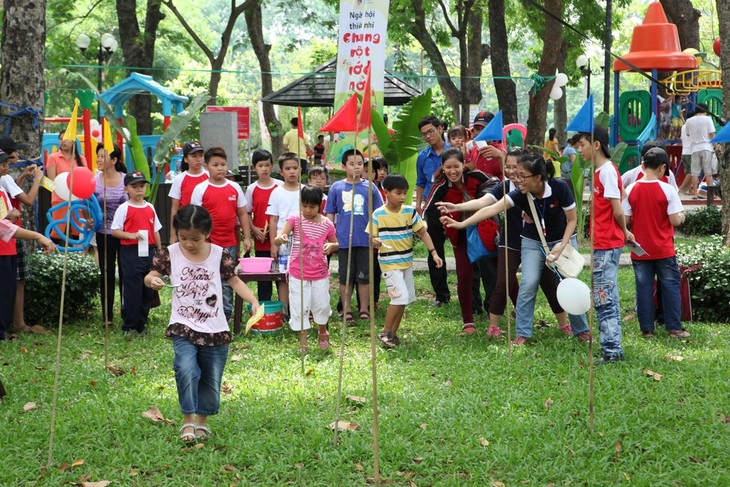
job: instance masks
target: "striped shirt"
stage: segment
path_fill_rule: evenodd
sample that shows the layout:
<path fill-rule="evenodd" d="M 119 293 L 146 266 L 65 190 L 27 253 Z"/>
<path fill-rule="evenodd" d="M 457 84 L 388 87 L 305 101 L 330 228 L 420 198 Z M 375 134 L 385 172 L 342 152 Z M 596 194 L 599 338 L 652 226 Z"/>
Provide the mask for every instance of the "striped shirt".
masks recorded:
<path fill-rule="evenodd" d="M 372 213 L 372 231 L 373 237 L 379 237 L 383 244 L 379 251 L 379 261 L 382 271 L 387 271 L 401 269 L 406 269 L 412 266 L 413 258 L 413 234 L 418 232 L 426 226 L 422 219 L 412 206 L 403 205 L 398 213 L 390 212 L 384 204 Z"/>
<path fill-rule="evenodd" d="M 292 241 L 292 249 L 289 258 L 289 273 L 296 279 L 311 281 L 324 279 L 329 277 L 329 268 L 326 256 L 323 251 L 324 243 L 335 241 L 335 228 L 333 223 L 327 218 L 320 216 L 317 223 L 306 219 L 301 219 L 301 232 L 300 228 L 300 220 L 298 215 L 292 215 L 287 220 L 292 229 L 290 240 Z M 303 252 L 301 262 L 303 266 L 303 278 L 300 269 L 300 242 L 303 242 Z"/>

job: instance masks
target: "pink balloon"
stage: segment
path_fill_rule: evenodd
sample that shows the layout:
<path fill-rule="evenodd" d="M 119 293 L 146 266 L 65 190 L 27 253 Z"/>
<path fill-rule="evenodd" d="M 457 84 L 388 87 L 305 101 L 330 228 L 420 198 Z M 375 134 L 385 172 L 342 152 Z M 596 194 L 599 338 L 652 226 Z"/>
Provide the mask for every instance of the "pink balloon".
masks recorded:
<path fill-rule="evenodd" d="M 73 195 L 81 199 L 89 198 L 94 192 L 96 184 L 92 171 L 85 167 L 75 167 L 73 170 L 73 181 L 71 191 Z M 70 176 L 67 182 L 71 182 Z"/>

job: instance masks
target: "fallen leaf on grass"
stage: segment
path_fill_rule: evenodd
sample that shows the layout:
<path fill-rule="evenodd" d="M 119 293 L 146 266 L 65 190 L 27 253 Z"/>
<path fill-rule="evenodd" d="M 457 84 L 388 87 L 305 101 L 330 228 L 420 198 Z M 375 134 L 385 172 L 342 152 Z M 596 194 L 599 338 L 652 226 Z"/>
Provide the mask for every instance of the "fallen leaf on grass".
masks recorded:
<path fill-rule="evenodd" d="M 415 457 L 414 459 L 413 457 L 413 462 L 416 464 L 421 464 L 423 461 L 423 457 Z"/>
<path fill-rule="evenodd" d="M 28 353 L 28 349 L 25 347 L 20 347 L 19 350 L 22 353 Z"/>
<path fill-rule="evenodd" d="M 482 437 L 482 438 L 479 439 L 479 443 L 484 447 L 486 447 L 490 444 L 488 440 Z"/>
<path fill-rule="evenodd" d="M 409 487 L 417 487 L 417 486 L 414 481 L 410 480 L 409 481 Z"/>
<path fill-rule="evenodd" d="M 702 463 L 702 461 L 693 456 L 690 455 L 689 458 L 691 462 L 696 463 Z"/>
<path fill-rule="evenodd" d="M 452 385 L 452 381 L 450 380 L 446 380 L 443 385 L 450 386 Z"/>
<path fill-rule="evenodd" d="M 89 385 L 92 387 L 96 387 L 97 383 L 98 382 L 93 380 L 89 382 Z"/>
<path fill-rule="evenodd" d="M 660 374 L 648 369 L 642 369 L 642 374 L 652 378 L 656 381 L 660 381 L 663 377 L 664 376 Z"/>
<path fill-rule="evenodd" d="M 28 412 L 37 409 L 37 407 L 36 403 L 32 402 L 27 402 L 23 407 L 23 411 L 26 412 Z"/>
<path fill-rule="evenodd" d="M 94 352 L 92 351 L 86 350 L 80 355 L 79 359 L 81 360 L 85 360 L 89 358 Z"/>
<path fill-rule="evenodd" d="M 428 424 L 424 423 L 420 425 L 420 427 L 422 430 L 426 430 L 428 426 Z"/>
<path fill-rule="evenodd" d="M 110 364 L 108 365 L 107 365 L 106 369 L 115 376 L 119 377 L 125 374 L 124 370 L 115 366 L 111 364 Z"/>
<path fill-rule="evenodd" d="M 365 397 L 350 395 L 346 395 L 345 398 L 351 402 L 358 404 L 362 404 L 360 405 L 366 404 L 367 400 Z"/>
<path fill-rule="evenodd" d="M 360 424 L 343 421 L 339 421 L 336 423 L 334 422 L 329 425 L 332 430 L 334 430 L 336 426 L 338 430 L 345 430 L 354 431 L 358 429 Z"/>
<path fill-rule="evenodd" d="M 635 319 L 636 316 L 635 313 L 629 313 L 625 315 L 622 321 L 625 322 L 631 321 L 631 320 Z"/>
<path fill-rule="evenodd" d="M 504 483 L 500 481 L 495 480 L 490 483 L 491 487 L 505 487 L 505 485 Z"/>
<path fill-rule="evenodd" d="M 84 459 L 78 459 L 73 462 L 72 462 L 71 466 L 72 468 L 75 467 L 82 465 L 86 462 L 85 461 Z"/>
<path fill-rule="evenodd" d="M 82 482 L 80 483 L 82 487 L 107 487 L 112 482 L 105 480 L 101 481 L 93 482 Z"/>
<path fill-rule="evenodd" d="M 678 355 L 668 354 L 663 357 L 664 360 L 668 362 L 673 361 L 680 362 L 684 360 L 684 359 L 685 358 L 680 355 Z"/>
<path fill-rule="evenodd" d="M 224 466 L 224 471 L 234 471 L 236 467 L 232 465 L 229 464 Z"/>
<path fill-rule="evenodd" d="M 544 405 L 543 405 L 545 410 L 549 409 L 553 403 L 553 401 L 549 396 L 545 402 L 544 401 Z"/>
<path fill-rule="evenodd" d="M 618 439 L 615 444 L 615 452 L 613 456 L 613 462 L 616 463 L 619 459 L 620 453 L 622 449 L 621 443 Z"/>
<path fill-rule="evenodd" d="M 227 395 L 231 393 L 233 389 L 233 386 L 224 383 L 221 388 L 221 391 L 225 394 Z"/>
<path fill-rule="evenodd" d="M 355 469 L 359 471 L 363 471 L 364 469 L 364 468 L 361 463 L 356 463 L 355 465 Z"/>
<path fill-rule="evenodd" d="M 154 406 L 142 413 L 142 417 L 149 419 L 154 422 L 163 422 L 167 424 L 173 425 L 174 423 L 172 421 L 165 418 L 164 417 L 161 412 L 157 407 Z"/>
<path fill-rule="evenodd" d="M 243 355 L 241 354 L 236 354 L 231 357 L 231 361 L 235 362 L 240 361 L 243 359 Z"/>
<path fill-rule="evenodd" d="M 294 465 L 295 468 L 300 469 L 304 467 L 304 464 L 300 462 L 296 463 Z"/>
<path fill-rule="evenodd" d="M 305 372 L 305 376 L 310 376 L 314 371 L 314 369 L 310 367 Z"/>
<path fill-rule="evenodd" d="M 730 416 L 718 412 L 717 415 L 718 416 L 721 418 L 721 422 L 724 423 L 730 423 Z"/>
<path fill-rule="evenodd" d="M 36 366 L 33 368 L 37 371 L 44 371 L 45 369 L 45 367 L 41 366 Z"/>

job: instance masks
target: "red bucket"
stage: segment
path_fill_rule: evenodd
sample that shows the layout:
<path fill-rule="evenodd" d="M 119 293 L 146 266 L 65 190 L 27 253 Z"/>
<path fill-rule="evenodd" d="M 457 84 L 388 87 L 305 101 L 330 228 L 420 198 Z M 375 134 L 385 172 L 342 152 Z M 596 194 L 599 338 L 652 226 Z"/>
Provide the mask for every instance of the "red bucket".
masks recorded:
<path fill-rule="evenodd" d="M 264 307 L 264 315 L 262 319 L 251 328 L 251 332 L 255 334 L 268 334 L 277 332 L 282 329 L 283 321 L 283 303 L 279 301 L 263 301 L 259 304 Z"/>

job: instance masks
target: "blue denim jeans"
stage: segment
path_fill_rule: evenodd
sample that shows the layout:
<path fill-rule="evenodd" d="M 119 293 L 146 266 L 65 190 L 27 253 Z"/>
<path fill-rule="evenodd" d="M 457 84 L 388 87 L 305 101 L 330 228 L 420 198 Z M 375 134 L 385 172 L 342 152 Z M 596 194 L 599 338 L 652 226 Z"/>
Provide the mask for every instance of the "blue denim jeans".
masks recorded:
<path fill-rule="evenodd" d="M 174 369 L 179 401 L 182 414 L 198 414 L 207 416 L 217 414 L 219 409 L 221 381 L 223 372 L 227 360 L 229 345 L 211 346 L 203 346 L 197 345 L 181 337 L 173 336 L 174 358 Z"/>
<path fill-rule="evenodd" d="M 593 250 L 593 300 L 600 333 L 600 342 L 603 355 L 609 357 L 619 357 L 624 353 L 621 345 L 622 337 L 620 310 L 620 302 L 617 281 L 618 266 L 622 248 L 604 250 Z"/>
<path fill-rule="evenodd" d="M 229 284 L 224 280 L 222 280 L 222 287 L 223 301 L 224 313 L 227 320 L 231 320 L 230 319 L 232 315 L 233 303 L 233 290 Z M 232 258 L 237 262 L 238 256 L 238 252 L 239 248 L 236 244 L 236 246 L 224 247 L 230 253 Z"/>
<path fill-rule="evenodd" d="M 537 291 L 543 272 L 553 272 L 545 266 L 546 259 L 541 242 L 523 237 L 521 250 L 522 266 L 522 278 L 519 289 L 516 307 L 516 335 L 528 338 L 532 336 L 534 312 Z M 585 315 L 577 316 L 569 315 L 568 316 L 574 336 L 589 330 Z M 570 241 L 571 245 L 577 248 L 577 240 L 574 235 Z M 548 248 L 554 247 L 560 241 L 548 242 Z"/>
<path fill-rule="evenodd" d="M 682 330 L 681 315 L 680 286 L 681 278 L 675 256 L 663 259 L 653 260 L 632 260 L 635 275 L 637 314 L 640 326 L 641 332 L 654 332 L 655 308 L 653 293 L 653 287 L 655 274 L 661 290 L 662 302 L 665 325 L 667 330 Z"/>

